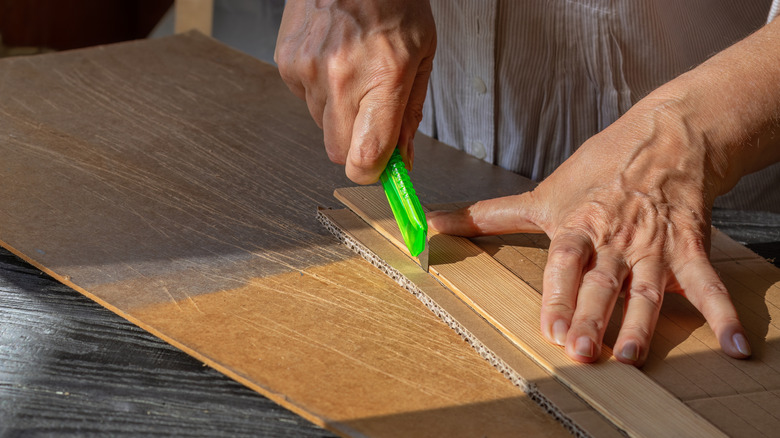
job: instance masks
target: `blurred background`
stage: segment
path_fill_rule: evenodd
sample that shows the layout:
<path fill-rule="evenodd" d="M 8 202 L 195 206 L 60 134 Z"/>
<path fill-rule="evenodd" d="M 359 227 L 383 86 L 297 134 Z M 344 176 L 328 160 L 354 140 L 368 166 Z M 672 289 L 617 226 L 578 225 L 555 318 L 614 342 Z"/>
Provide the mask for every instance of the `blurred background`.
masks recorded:
<path fill-rule="evenodd" d="M 74 49 L 143 38 L 155 38 L 173 34 L 176 9 L 174 0 L 0 0 L 0 56 L 19 56 Z M 273 51 L 285 0 L 214 0 L 213 11 L 212 36 L 237 49 L 268 62 L 273 62 Z"/>

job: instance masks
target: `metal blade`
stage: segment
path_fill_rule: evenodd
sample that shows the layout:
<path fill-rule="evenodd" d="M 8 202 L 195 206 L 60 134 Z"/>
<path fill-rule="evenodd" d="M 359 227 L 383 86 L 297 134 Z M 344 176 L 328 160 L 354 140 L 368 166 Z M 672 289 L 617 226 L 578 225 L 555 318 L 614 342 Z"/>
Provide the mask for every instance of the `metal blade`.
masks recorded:
<path fill-rule="evenodd" d="M 418 256 L 418 260 L 420 264 L 421 267 L 427 272 L 429 272 L 429 243 L 427 239 L 425 243 L 425 248 Z"/>

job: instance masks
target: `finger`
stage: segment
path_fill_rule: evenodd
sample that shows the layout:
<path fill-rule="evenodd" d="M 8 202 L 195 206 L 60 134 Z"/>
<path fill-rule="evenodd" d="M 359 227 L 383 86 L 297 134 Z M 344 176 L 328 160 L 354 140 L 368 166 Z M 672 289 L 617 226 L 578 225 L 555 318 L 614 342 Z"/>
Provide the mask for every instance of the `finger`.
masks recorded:
<path fill-rule="evenodd" d="M 306 84 L 314 84 L 317 79 L 317 68 L 316 61 L 300 56 L 294 45 L 289 42 L 283 43 L 277 43 L 274 55 L 274 60 L 277 64 L 280 76 L 291 91 L 300 99 L 306 100 Z"/>
<path fill-rule="evenodd" d="M 317 91 L 317 87 L 310 87 L 305 89 L 305 98 L 310 114 L 319 127 L 322 129 L 323 125 L 323 114 L 326 102 L 325 95 Z"/>
<path fill-rule="evenodd" d="M 715 334 L 724 352 L 733 358 L 747 358 L 752 354 L 744 329 L 739 320 L 738 315 L 727 290 L 710 263 L 703 251 L 674 271 L 683 293 L 687 298 L 702 314 Z"/>
<path fill-rule="evenodd" d="M 590 262 L 593 252 L 593 248 L 589 239 L 577 233 L 568 232 L 554 237 L 550 244 L 547 263 L 544 270 L 542 304 L 540 325 L 543 334 L 550 342 L 563 346 L 566 342 L 567 335 L 576 304 L 577 295 L 583 272 Z"/>
<path fill-rule="evenodd" d="M 582 283 L 577 294 L 576 306 L 566 338 L 566 350 L 568 355 L 577 361 L 586 362 L 595 361 L 599 356 L 604 333 L 616 301 L 628 272 L 628 267 L 620 255 L 612 252 L 609 248 L 597 250 L 594 256 L 595 263 L 592 269 L 586 272 L 582 277 Z"/>
<path fill-rule="evenodd" d="M 625 301 L 625 311 L 622 324 L 614 348 L 614 355 L 619 361 L 637 366 L 641 366 L 647 358 L 652 338 L 661 308 L 666 281 L 664 273 L 665 269 L 661 259 L 648 257 L 641 260 L 634 265 L 631 271 L 630 281 L 627 287 Z"/>
<path fill-rule="evenodd" d="M 421 121 L 423 116 L 423 106 L 427 92 L 428 83 L 432 67 L 432 57 L 428 57 L 423 60 L 418 68 L 411 90 L 409 100 L 406 106 L 400 131 L 398 146 L 405 163 L 410 171 L 413 167 L 413 139 Z"/>
<path fill-rule="evenodd" d="M 414 143 L 414 139 L 413 137 L 408 141 L 407 146 L 407 152 L 409 171 L 413 170 L 414 159 L 415 153 Z"/>
<path fill-rule="evenodd" d="M 411 171 L 413 168 L 413 158 L 414 156 L 413 141 L 416 130 L 419 125 L 419 119 L 415 122 L 407 122 L 406 120 L 412 117 L 407 114 L 404 115 L 404 121 L 401 127 L 398 143 L 398 148 L 407 170 Z M 411 130 L 410 126 L 414 126 L 414 130 Z"/>
<path fill-rule="evenodd" d="M 311 72 L 312 63 L 303 66 L 299 60 L 307 58 L 299 56 L 298 49 L 296 42 L 306 28 L 301 19 L 307 16 L 305 11 L 306 5 L 302 2 L 286 2 L 279 27 L 273 58 L 278 67 L 280 75 L 289 88 L 299 99 L 306 100 L 305 88 L 300 77 L 300 71 Z M 300 70 L 301 67 L 309 67 L 309 70 Z"/>
<path fill-rule="evenodd" d="M 282 49 L 280 45 L 277 45 L 273 60 L 277 63 L 280 76 L 285 83 L 295 96 L 305 101 L 305 89 L 299 77 L 296 73 L 294 60 L 289 53 L 290 49 L 286 48 Z M 280 54 L 284 51 L 284 55 Z"/>
<path fill-rule="evenodd" d="M 291 76 L 283 74 L 280 68 L 280 74 L 283 80 L 291 91 L 295 96 L 302 100 L 306 100 L 306 92 L 304 87 L 301 82 L 292 78 Z"/>
<path fill-rule="evenodd" d="M 442 233 L 464 236 L 493 235 L 523 232 L 530 233 L 536 233 L 541 232 L 541 227 L 534 223 L 535 215 L 534 200 L 530 191 L 522 194 L 481 201 L 464 208 L 449 212 L 442 211 L 432 212 L 427 215 L 430 226 Z"/>
<path fill-rule="evenodd" d="M 330 160 L 335 163 L 345 165 L 348 154 L 352 136 L 352 129 L 357 113 L 357 107 L 350 102 L 347 96 L 333 94 L 326 104 L 323 111 L 323 122 L 324 142 Z"/>

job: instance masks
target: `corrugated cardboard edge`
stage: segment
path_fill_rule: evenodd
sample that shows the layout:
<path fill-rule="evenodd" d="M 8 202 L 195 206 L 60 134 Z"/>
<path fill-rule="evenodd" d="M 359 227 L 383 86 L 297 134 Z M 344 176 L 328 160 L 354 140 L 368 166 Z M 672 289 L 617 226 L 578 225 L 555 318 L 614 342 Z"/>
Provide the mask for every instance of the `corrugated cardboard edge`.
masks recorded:
<path fill-rule="evenodd" d="M 575 436 L 584 438 L 591 436 L 578 426 L 572 419 L 567 416 L 532 383 L 527 380 L 485 345 L 481 341 L 440 306 L 415 284 L 373 252 L 368 248 L 349 236 L 347 232 L 340 227 L 324 214 L 322 209 L 318 209 L 317 218 L 322 225 L 340 241 L 364 259 L 380 270 L 413 295 L 454 331 L 480 355 L 514 385 L 519 388 Z"/>

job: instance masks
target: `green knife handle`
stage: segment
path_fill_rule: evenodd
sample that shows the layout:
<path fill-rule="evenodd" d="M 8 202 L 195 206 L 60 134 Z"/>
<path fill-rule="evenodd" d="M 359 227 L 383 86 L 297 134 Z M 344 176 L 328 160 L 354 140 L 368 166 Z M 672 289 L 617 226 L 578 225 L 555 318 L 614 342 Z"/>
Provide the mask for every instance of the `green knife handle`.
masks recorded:
<path fill-rule="evenodd" d="M 428 227 L 424 212 L 410 180 L 398 149 L 395 149 L 385 169 L 380 177 L 384 190 L 407 247 L 413 256 L 417 256 L 425 249 Z"/>

